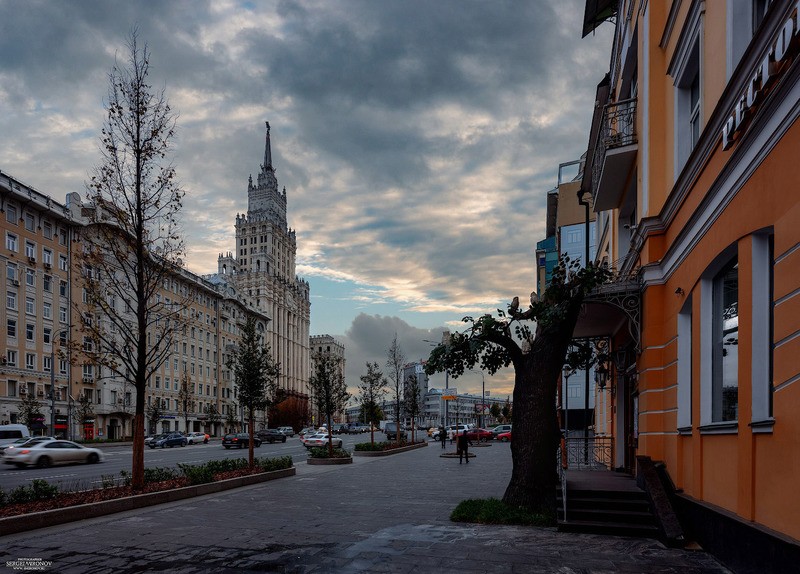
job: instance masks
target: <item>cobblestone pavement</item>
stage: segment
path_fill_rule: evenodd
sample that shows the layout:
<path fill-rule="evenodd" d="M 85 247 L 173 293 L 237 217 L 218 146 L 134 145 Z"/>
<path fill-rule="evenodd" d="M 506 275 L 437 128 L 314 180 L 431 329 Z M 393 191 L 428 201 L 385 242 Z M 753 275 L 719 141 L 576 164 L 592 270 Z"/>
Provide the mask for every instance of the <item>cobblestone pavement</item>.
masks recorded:
<path fill-rule="evenodd" d="M 289 573 L 355 573 L 359 572 L 434 573 L 622 573 L 683 574 L 720 573 L 729 572 L 705 552 L 668 549 L 657 541 L 623 537 L 562 533 L 550 529 L 451 523 L 448 516 L 459 501 L 469 498 L 501 497 L 510 474 L 510 452 L 507 443 L 472 450 L 476 455 L 468 466 L 442 457 L 438 442 L 426 448 L 382 458 L 355 458 L 352 465 L 324 467 L 299 464 L 297 476 L 179 502 L 8 536 L 0 544 L 0 573 L 37 567 L 46 572 L 137 574 L 143 572 L 169 572 L 173 574 L 274 572 Z"/>

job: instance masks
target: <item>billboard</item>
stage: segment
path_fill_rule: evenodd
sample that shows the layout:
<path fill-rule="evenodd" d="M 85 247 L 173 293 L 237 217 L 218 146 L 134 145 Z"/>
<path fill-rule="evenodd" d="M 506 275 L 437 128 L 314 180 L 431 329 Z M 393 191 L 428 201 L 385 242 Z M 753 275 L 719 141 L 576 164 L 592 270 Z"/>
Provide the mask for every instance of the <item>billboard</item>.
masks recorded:
<path fill-rule="evenodd" d="M 452 387 L 449 388 L 442 391 L 442 400 L 456 400 L 457 398 L 457 389 Z"/>

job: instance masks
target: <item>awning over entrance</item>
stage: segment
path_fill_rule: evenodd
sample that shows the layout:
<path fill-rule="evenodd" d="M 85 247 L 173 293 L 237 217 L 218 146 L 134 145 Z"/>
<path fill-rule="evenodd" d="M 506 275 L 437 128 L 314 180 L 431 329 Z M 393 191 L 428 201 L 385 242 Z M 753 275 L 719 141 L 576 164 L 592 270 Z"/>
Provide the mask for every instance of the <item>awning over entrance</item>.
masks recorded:
<path fill-rule="evenodd" d="M 573 333 L 573 338 L 611 337 L 617 335 L 624 328 L 637 350 L 641 348 L 641 284 L 638 278 L 624 280 L 617 281 L 604 285 L 592 292 L 586 299 Z"/>

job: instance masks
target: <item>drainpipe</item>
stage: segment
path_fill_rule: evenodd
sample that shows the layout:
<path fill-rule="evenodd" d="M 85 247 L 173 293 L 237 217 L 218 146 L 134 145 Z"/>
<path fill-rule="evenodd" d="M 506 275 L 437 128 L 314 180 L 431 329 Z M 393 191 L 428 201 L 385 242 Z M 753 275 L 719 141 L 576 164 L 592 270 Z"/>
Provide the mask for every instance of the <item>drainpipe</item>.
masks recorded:
<path fill-rule="evenodd" d="M 585 444 L 584 453 L 585 461 L 588 465 L 589 428 L 588 430 L 589 414 L 589 397 L 590 385 L 589 362 L 585 366 L 585 400 L 584 433 Z M 585 206 L 585 250 L 584 267 L 588 267 L 589 263 L 590 249 L 590 242 L 589 238 L 590 228 L 590 205 L 588 201 L 584 200 L 584 191 L 580 190 L 578 194 L 579 205 Z"/>

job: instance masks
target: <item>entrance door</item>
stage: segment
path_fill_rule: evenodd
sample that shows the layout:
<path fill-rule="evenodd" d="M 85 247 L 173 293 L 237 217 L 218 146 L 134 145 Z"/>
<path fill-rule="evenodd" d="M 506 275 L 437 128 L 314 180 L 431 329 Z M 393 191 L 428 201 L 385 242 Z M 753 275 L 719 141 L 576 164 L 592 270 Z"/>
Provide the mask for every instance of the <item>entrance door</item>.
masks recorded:
<path fill-rule="evenodd" d="M 624 411 L 625 415 L 624 429 L 625 445 L 624 465 L 625 471 L 631 474 L 635 474 L 636 464 L 636 452 L 638 445 L 638 397 L 637 378 L 633 376 L 625 375 L 625 407 Z"/>

